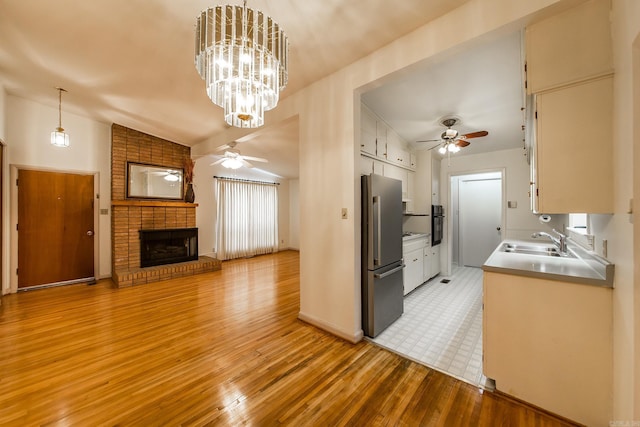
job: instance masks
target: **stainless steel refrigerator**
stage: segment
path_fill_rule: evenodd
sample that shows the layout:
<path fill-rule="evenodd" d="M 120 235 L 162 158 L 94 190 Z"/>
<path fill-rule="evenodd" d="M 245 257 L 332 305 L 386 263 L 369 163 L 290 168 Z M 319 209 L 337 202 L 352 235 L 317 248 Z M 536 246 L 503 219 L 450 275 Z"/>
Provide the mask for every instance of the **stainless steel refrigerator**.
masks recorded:
<path fill-rule="evenodd" d="M 404 263 L 402 257 L 402 181 L 375 174 L 361 176 L 362 192 L 362 322 L 364 334 L 370 337 L 375 337 L 403 314 L 403 275 Z"/>

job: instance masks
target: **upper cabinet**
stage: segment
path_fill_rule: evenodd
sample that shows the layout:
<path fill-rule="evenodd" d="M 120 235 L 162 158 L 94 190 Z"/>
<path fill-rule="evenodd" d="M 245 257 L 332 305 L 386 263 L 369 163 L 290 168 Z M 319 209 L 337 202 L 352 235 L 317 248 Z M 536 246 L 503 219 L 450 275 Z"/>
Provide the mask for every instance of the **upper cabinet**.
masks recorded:
<path fill-rule="evenodd" d="M 416 166 L 415 156 L 409 148 L 407 143 L 392 129 L 365 106 L 363 104 L 361 109 L 360 144 L 360 149 L 363 156 L 371 157 L 395 165 L 411 170 L 415 170 Z"/>
<path fill-rule="evenodd" d="M 527 90 L 533 101 L 527 106 L 534 109 L 527 124 L 533 132 L 531 140 L 531 193 L 532 211 L 542 213 L 613 213 L 613 146 L 612 142 L 613 114 L 613 82 L 612 53 L 609 18 L 610 0 L 592 0 L 526 28 Z"/>
<path fill-rule="evenodd" d="M 537 93 L 578 81 L 602 76 L 613 72 L 612 45 L 609 12 L 610 0 L 592 0 L 578 6 L 527 27 L 526 32 L 526 54 L 527 94 Z"/>
<path fill-rule="evenodd" d="M 377 140 L 376 117 L 370 112 L 363 108 L 361 111 L 361 152 L 375 156 L 377 155 Z"/>
<path fill-rule="evenodd" d="M 568 213 L 575 212 L 598 213 L 611 213 L 613 209 L 613 171 L 612 140 L 613 77 L 607 77 L 574 85 L 570 87 L 543 93 L 536 96 L 537 121 L 536 126 L 537 139 L 536 156 L 537 188 L 534 193 L 537 200 L 537 212 L 546 213 Z"/>

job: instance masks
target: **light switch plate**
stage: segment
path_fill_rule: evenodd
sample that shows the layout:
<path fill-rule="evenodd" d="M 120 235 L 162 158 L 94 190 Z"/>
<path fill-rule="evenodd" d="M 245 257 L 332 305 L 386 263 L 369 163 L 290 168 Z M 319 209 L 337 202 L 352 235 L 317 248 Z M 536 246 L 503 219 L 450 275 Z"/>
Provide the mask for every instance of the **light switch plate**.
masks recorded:
<path fill-rule="evenodd" d="M 342 218 L 343 219 L 348 219 L 348 212 L 347 208 L 342 208 L 342 214 L 341 212 Z"/>

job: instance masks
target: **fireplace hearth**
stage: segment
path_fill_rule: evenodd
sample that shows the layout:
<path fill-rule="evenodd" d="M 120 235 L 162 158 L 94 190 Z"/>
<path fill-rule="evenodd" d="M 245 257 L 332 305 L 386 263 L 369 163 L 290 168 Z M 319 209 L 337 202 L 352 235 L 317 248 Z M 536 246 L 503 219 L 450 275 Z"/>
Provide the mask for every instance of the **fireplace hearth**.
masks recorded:
<path fill-rule="evenodd" d="M 190 261 L 198 259 L 198 228 L 181 228 L 179 229 L 169 229 L 139 230 L 141 243 L 140 244 L 140 267 L 146 267 Z"/>

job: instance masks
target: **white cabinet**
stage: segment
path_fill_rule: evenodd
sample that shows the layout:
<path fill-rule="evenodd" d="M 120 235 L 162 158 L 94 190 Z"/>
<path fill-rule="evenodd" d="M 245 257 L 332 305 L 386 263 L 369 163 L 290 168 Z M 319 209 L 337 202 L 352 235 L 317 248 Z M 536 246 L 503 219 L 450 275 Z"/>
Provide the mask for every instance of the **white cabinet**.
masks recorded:
<path fill-rule="evenodd" d="M 531 140 L 531 206 L 535 213 L 559 214 L 576 212 L 595 213 L 612 213 L 614 209 L 613 192 L 613 59 L 609 0 L 590 0 L 563 12 L 528 26 L 526 30 L 526 76 L 528 93 L 535 95 L 535 115 L 526 123 L 535 135 Z"/>
<path fill-rule="evenodd" d="M 428 249 L 428 240 L 426 236 L 416 238 L 403 242 L 403 257 L 405 265 L 404 276 L 404 295 L 406 295 L 426 281 L 425 276 L 425 249 Z"/>
<path fill-rule="evenodd" d="M 613 124 L 613 77 L 605 77 L 561 88 L 536 95 L 536 147 L 533 153 L 532 172 L 533 181 L 532 198 L 534 212 L 554 214 L 578 212 L 593 213 L 613 213 L 613 148 L 612 144 Z"/>
<path fill-rule="evenodd" d="M 372 158 L 365 156 L 360 156 L 360 171 L 361 175 L 368 175 L 374 173 L 380 175 L 384 175 L 384 163 L 376 160 Z"/>
<path fill-rule="evenodd" d="M 406 265 L 404 273 L 404 295 L 406 295 L 424 282 L 423 277 L 423 251 L 419 249 L 407 253 L 405 257 L 405 265 Z"/>
<path fill-rule="evenodd" d="M 433 277 L 439 274 L 441 270 L 440 267 L 440 245 L 436 245 L 438 246 L 433 246 L 429 248 L 431 252 L 431 256 L 430 261 L 431 263 L 430 276 L 429 278 Z"/>
<path fill-rule="evenodd" d="M 409 170 L 415 170 L 417 162 L 416 156 L 411 150 L 409 145 L 392 129 L 383 121 L 370 110 L 362 104 L 361 109 L 360 138 L 360 150 L 362 155 L 378 159 L 385 162 L 405 168 Z"/>
<path fill-rule="evenodd" d="M 431 262 L 432 256 L 431 249 L 428 244 L 423 248 L 423 275 L 422 282 L 426 282 L 428 280 L 432 277 L 432 260 Z"/>
<path fill-rule="evenodd" d="M 585 425 L 609 425 L 610 414 L 612 347 L 612 288 L 542 279 L 484 271 L 483 290 L 483 373 L 494 380 L 498 390 Z"/>
<path fill-rule="evenodd" d="M 376 134 L 377 154 L 378 158 L 387 159 L 387 127 L 385 123 L 377 119 L 376 126 Z"/>
<path fill-rule="evenodd" d="M 529 26 L 526 30 L 527 90 L 529 94 L 536 93 L 575 82 L 603 75 L 613 71 L 613 62 L 610 20 L 610 0 L 592 0 Z"/>
<path fill-rule="evenodd" d="M 387 160 L 393 163 L 406 167 L 411 167 L 411 161 L 410 152 L 406 149 L 406 144 L 400 137 L 397 133 L 391 129 L 387 129 L 387 157 L 386 155 Z"/>

